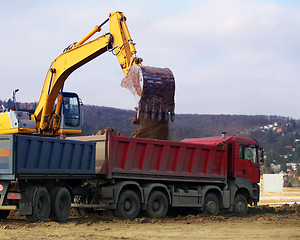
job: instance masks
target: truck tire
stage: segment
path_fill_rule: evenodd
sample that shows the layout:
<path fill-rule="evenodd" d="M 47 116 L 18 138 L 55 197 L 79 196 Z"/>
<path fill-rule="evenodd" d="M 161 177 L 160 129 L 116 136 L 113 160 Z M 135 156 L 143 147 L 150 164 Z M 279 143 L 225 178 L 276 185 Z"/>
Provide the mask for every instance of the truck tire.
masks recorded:
<path fill-rule="evenodd" d="M 0 210 L 0 219 L 6 219 L 10 213 L 10 210 Z"/>
<path fill-rule="evenodd" d="M 71 207 L 71 197 L 69 191 L 64 187 L 54 187 L 50 192 L 50 198 L 51 202 L 50 213 L 49 217 L 53 220 L 59 222 L 63 222 L 67 221 L 68 218 L 70 213 Z"/>
<path fill-rule="evenodd" d="M 167 214 L 168 208 L 168 201 L 166 195 L 160 191 L 155 191 L 150 194 L 150 195 L 145 213 L 146 216 L 153 217 L 163 217 Z"/>
<path fill-rule="evenodd" d="M 214 216 L 218 215 L 219 211 L 219 201 L 217 197 L 214 193 L 208 193 L 205 197 L 204 201 L 203 212 L 203 213 Z"/>
<path fill-rule="evenodd" d="M 235 214 L 242 215 L 246 215 L 248 210 L 248 204 L 246 198 L 243 194 L 238 194 L 235 196 L 234 203 L 233 211 Z"/>
<path fill-rule="evenodd" d="M 133 219 L 137 217 L 140 211 L 140 200 L 138 196 L 134 191 L 130 190 L 126 190 L 121 192 L 117 205 L 117 209 L 115 211 L 115 215 L 120 218 L 125 219 Z"/>
<path fill-rule="evenodd" d="M 50 197 L 48 192 L 46 188 L 42 187 L 39 187 L 35 190 L 37 191 L 32 191 L 33 196 L 32 197 L 33 201 L 32 206 L 32 214 L 30 215 L 26 215 L 26 218 L 31 222 L 35 222 L 42 221 L 48 218 L 49 217 L 50 207 Z"/>

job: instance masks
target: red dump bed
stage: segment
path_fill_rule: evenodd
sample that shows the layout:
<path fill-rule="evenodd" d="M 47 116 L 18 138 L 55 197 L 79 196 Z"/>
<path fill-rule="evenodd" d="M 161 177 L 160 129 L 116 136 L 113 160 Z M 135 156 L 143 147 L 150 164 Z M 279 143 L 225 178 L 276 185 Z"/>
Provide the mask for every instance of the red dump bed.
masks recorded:
<path fill-rule="evenodd" d="M 179 142 L 158 140 L 116 136 L 106 135 L 105 147 L 97 148 L 97 151 L 105 151 L 105 154 L 99 152 L 95 154 L 105 156 L 103 164 L 99 170 L 99 174 L 106 175 L 107 178 L 122 178 L 155 179 L 172 181 L 176 181 L 180 180 L 185 181 L 210 182 L 226 182 L 227 168 L 227 151 L 224 146 L 212 144 L 199 144 L 183 142 Z"/>

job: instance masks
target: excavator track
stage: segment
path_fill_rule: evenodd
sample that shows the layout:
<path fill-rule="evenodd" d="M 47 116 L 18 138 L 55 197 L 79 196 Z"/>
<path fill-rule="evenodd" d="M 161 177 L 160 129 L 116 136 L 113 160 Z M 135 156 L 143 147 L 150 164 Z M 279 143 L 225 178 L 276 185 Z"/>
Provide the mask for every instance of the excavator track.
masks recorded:
<path fill-rule="evenodd" d="M 133 65 L 129 70 L 127 75 L 122 81 L 121 86 L 126 88 L 130 90 L 135 97 L 138 103 L 137 108 L 137 118 L 138 120 L 142 118 L 161 121 L 169 121 L 169 118 L 173 123 L 175 115 L 174 111 L 175 107 L 174 99 L 175 91 L 175 83 L 174 76 L 170 69 L 166 68 L 161 68 L 145 66 Z"/>

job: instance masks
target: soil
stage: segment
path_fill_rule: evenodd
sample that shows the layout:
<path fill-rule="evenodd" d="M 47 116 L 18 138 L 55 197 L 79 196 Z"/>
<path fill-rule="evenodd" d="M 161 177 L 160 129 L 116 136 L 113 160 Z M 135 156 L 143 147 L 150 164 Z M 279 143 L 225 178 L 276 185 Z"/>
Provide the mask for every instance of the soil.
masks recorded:
<path fill-rule="evenodd" d="M 94 135 L 104 135 L 108 130 L 112 135 L 119 136 L 127 136 L 124 134 L 116 131 L 110 127 L 107 127 L 103 130 L 98 130 L 96 134 Z"/>
<path fill-rule="evenodd" d="M 169 133 L 169 127 L 168 120 L 165 120 L 165 112 L 170 114 L 174 109 L 174 105 L 175 83 L 173 74 L 169 68 L 160 68 L 145 66 L 133 65 L 129 70 L 126 77 L 122 81 L 121 86 L 129 89 L 138 101 L 138 109 L 135 109 L 142 114 L 140 121 L 135 117 L 132 118 L 132 123 L 141 126 L 131 135 L 134 137 L 167 140 Z M 154 120 L 151 120 L 150 117 L 151 113 L 156 115 L 153 116 Z M 159 113 L 164 116 L 158 117 Z"/>
<path fill-rule="evenodd" d="M 138 121 L 134 116 L 131 121 L 135 124 L 140 125 L 140 126 L 135 132 L 131 134 L 133 137 L 146 138 L 164 140 L 168 140 L 169 132 L 169 125 L 168 121 L 158 121 L 157 115 L 154 120 L 151 120 L 150 117 L 146 118 L 142 118 Z"/>
<path fill-rule="evenodd" d="M 0 233 L 1 239 L 106 239 L 245 239 L 300 239 L 300 204 L 286 205 L 279 207 L 260 206 L 249 208 L 249 213 L 243 217 L 236 216 L 231 213 L 224 212 L 219 216 L 205 216 L 201 214 L 197 215 L 185 212 L 185 215 L 178 215 L 174 214 L 170 217 L 150 219 L 152 218 L 141 217 L 134 220 L 123 220 L 117 219 L 108 215 L 103 212 L 86 216 L 77 217 L 73 214 L 66 223 L 59 223 L 48 220 L 44 222 L 34 223 L 28 223 L 24 217 L 18 215 L 18 212 L 13 211 L 6 220 L 0 220 Z"/>
<path fill-rule="evenodd" d="M 164 140 L 168 140 L 169 132 L 169 123 L 165 121 L 158 121 L 157 118 L 153 121 L 149 118 L 144 118 L 140 120 L 137 120 L 135 116 L 132 119 L 133 124 L 139 125 L 139 128 L 134 131 L 131 135 L 133 137 L 144 138 L 155 139 Z M 110 127 L 107 127 L 103 130 L 98 130 L 96 134 L 94 135 L 104 135 L 108 130 L 112 135 L 123 136 L 127 136 L 124 134 L 116 131 Z"/>

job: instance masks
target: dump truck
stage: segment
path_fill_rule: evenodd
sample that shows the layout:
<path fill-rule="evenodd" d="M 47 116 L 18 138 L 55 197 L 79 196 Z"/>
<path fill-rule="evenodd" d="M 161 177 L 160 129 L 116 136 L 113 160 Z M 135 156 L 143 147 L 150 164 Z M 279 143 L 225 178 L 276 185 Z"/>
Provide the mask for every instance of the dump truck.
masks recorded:
<path fill-rule="evenodd" d="M 175 208 L 179 209 L 188 208 L 202 211 L 208 214 L 217 215 L 222 208 L 240 214 L 247 214 L 248 204 L 256 206 L 259 201 L 259 186 L 260 172 L 259 167 L 262 156 L 262 149 L 256 141 L 240 137 L 224 136 L 189 139 L 185 139 L 179 142 L 173 141 L 137 138 L 113 135 L 108 131 L 105 135 L 83 136 L 62 139 L 15 134 L 5 135 L 0 135 L 0 218 L 6 218 L 12 210 L 19 210 L 21 215 L 25 215 L 30 222 L 41 221 L 49 218 L 56 221 L 62 222 L 67 220 L 72 206 L 78 212 L 89 212 L 105 210 L 120 218 L 133 219 L 140 215 L 151 217 L 162 217 L 167 215 L 168 209 Z"/>

